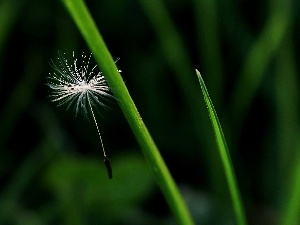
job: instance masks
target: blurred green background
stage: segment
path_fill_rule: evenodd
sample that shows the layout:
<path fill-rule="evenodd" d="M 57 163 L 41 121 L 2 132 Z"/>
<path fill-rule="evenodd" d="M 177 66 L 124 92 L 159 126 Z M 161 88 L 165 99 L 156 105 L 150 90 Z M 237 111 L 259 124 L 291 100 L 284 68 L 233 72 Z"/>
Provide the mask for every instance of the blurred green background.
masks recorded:
<path fill-rule="evenodd" d="M 194 68 L 201 72 L 219 116 L 232 158 L 249 224 L 278 224 L 286 207 L 294 174 L 299 163 L 299 85 L 298 72 L 299 2 L 288 0 L 250 1 L 200 0 L 148 1 L 144 0 L 134 1 L 113 0 L 109 1 L 90 1 L 86 3 L 113 57 L 121 59 L 117 64 L 141 115 L 163 156 L 190 209 L 196 224 L 236 224 L 227 187 L 209 119 Z M 64 107 L 58 107 L 50 101 L 45 77 L 52 71 L 49 61 L 57 59 L 59 49 L 72 59 L 72 50 L 78 55 L 89 51 L 68 13 L 59 1 L 43 0 L 0 0 L 0 224 L 18 224 L 22 225 L 49 224 L 78 225 L 83 224 L 156 224 L 167 225 L 176 223 L 152 176 L 151 172 L 116 101 L 111 102 L 109 111 L 100 109 L 97 117 L 106 150 L 111 159 L 114 175 L 112 180 L 108 180 L 104 166 L 101 147 L 94 124 Z"/>

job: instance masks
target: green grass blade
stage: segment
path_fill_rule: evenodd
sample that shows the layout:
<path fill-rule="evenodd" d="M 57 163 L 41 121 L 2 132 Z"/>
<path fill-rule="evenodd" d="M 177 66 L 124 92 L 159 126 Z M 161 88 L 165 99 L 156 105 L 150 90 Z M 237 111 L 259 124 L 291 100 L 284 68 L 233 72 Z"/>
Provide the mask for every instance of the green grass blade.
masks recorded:
<path fill-rule="evenodd" d="M 201 61 L 205 70 L 207 74 L 210 74 L 207 81 L 208 86 L 214 86 L 214 92 L 211 94 L 213 98 L 219 100 L 220 96 L 223 92 L 223 73 L 221 42 L 221 32 L 219 27 L 220 19 L 218 15 L 218 11 L 220 2 L 214 0 L 204 1 L 194 0 L 195 19 L 197 32 L 198 45 Z"/>
<path fill-rule="evenodd" d="M 276 0 L 278 1 L 270 1 L 271 14 L 265 26 L 260 35 L 255 42 L 248 55 L 242 68 L 241 74 L 237 81 L 231 97 L 231 108 L 236 119 L 236 123 L 239 127 L 243 123 L 246 115 L 249 110 L 251 102 L 252 102 L 256 92 L 260 85 L 271 61 L 286 34 L 287 30 L 290 25 L 292 16 L 291 9 L 291 5 L 290 1 Z M 239 130 L 234 132 L 239 133 Z M 236 128 L 240 130 L 240 127 Z"/>
<path fill-rule="evenodd" d="M 221 158 L 224 168 L 225 173 L 229 188 L 235 212 L 237 219 L 239 225 L 247 225 L 243 207 L 236 180 L 234 171 L 227 146 L 224 135 L 222 131 L 221 125 L 218 119 L 217 115 L 210 98 L 204 82 L 199 71 L 195 70 L 198 77 L 204 98 L 205 102 L 207 106 L 213 129 L 215 134 L 216 140 Z"/>
<path fill-rule="evenodd" d="M 136 138 L 144 153 L 145 157 L 153 169 L 155 177 L 170 207 L 178 221 L 179 224 L 191 225 L 193 222 L 185 204 L 173 179 L 145 125 L 141 118 L 135 105 L 119 73 L 112 57 L 106 46 L 102 37 L 86 6 L 82 0 L 61 0 L 66 7 L 93 54 L 97 63 L 105 76 L 109 85 L 123 112 Z"/>
<path fill-rule="evenodd" d="M 299 224 L 300 220 L 299 211 L 300 213 L 300 160 L 300 154 L 298 153 L 295 158 L 295 162 L 292 168 L 292 177 L 289 187 L 287 191 L 288 195 L 285 196 L 289 196 L 288 197 L 283 204 L 283 210 L 280 224 L 283 225 L 294 225 Z M 299 153 L 300 151 L 300 143 L 298 143 L 297 149 Z"/>
<path fill-rule="evenodd" d="M 276 79 L 275 85 L 277 106 L 278 140 L 279 148 L 278 152 L 279 166 L 279 170 L 277 174 L 280 182 L 280 193 L 277 197 L 278 207 L 282 210 L 279 224 L 283 225 L 288 224 L 295 225 L 300 223 L 300 218 L 299 214 L 300 210 L 300 150 L 298 122 L 299 111 L 297 106 L 299 99 L 297 68 L 294 53 L 295 47 L 292 40 L 291 30 L 286 35 L 285 42 L 283 43 L 277 56 Z"/>

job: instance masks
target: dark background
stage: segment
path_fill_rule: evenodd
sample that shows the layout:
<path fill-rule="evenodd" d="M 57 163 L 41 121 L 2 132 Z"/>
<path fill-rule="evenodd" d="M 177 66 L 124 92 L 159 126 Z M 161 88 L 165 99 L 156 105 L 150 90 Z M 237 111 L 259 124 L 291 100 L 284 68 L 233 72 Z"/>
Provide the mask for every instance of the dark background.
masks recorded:
<path fill-rule="evenodd" d="M 117 64 L 132 97 L 144 121 L 163 156 L 191 211 L 196 224 L 236 224 L 231 201 L 216 144 L 198 81 L 194 69 L 198 69 L 202 74 L 222 125 L 231 155 L 247 216 L 250 224 L 277 224 L 286 202 L 287 189 L 299 150 L 297 146 L 298 128 L 298 109 L 299 5 L 298 1 L 259 1 L 189 0 L 161 1 L 167 12 L 161 11 L 158 2 L 112 0 L 108 1 L 87 1 L 87 5 L 113 57 L 121 57 Z M 175 224 L 174 218 L 153 178 L 151 168 L 144 159 L 141 151 L 116 101 L 109 103 L 110 110 L 99 109 L 97 118 L 106 150 L 112 162 L 114 178 L 109 181 L 105 170 L 100 142 L 93 122 L 63 107 L 58 107 L 50 101 L 46 78 L 53 70 L 49 64 L 51 59 L 56 60 L 60 49 L 71 61 L 73 50 L 78 56 L 83 52 L 90 52 L 62 3 L 50 0 L 0 0 L 0 224 L 167 224 Z"/>

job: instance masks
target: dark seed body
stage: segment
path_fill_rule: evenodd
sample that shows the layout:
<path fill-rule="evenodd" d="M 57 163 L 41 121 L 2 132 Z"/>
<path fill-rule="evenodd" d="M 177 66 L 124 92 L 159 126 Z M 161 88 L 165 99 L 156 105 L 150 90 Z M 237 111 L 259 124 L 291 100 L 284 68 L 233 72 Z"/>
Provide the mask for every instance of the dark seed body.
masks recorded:
<path fill-rule="evenodd" d="M 110 160 L 109 158 L 105 156 L 104 158 L 104 162 L 106 167 L 109 179 L 112 179 L 112 169 L 111 165 Z"/>

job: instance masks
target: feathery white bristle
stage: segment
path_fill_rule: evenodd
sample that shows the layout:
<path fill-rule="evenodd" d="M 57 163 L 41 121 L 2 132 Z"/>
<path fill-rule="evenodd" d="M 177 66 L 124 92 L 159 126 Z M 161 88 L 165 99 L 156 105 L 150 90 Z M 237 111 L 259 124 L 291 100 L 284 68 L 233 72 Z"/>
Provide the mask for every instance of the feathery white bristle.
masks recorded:
<path fill-rule="evenodd" d="M 103 151 L 104 158 L 108 160 L 106 154 L 101 136 L 94 112 L 93 107 L 100 105 L 106 108 L 108 106 L 102 101 L 113 97 L 110 92 L 110 89 L 101 71 L 95 72 L 97 65 L 90 67 L 91 53 L 88 58 L 83 52 L 79 61 L 76 57 L 74 51 L 72 54 L 73 58 L 73 63 L 70 64 L 66 58 L 64 53 L 58 52 L 58 66 L 52 61 L 52 66 L 55 72 L 49 73 L 47 85 L 51 88 L 51 92 L 50 96 L 53 102 L 57 102 L 58 106 L 67 104 L 67 109 L 74 105 L 75 112 L 76 116 L 81 111 L 86 117 L 90 112 L 95 123 Z"/>

